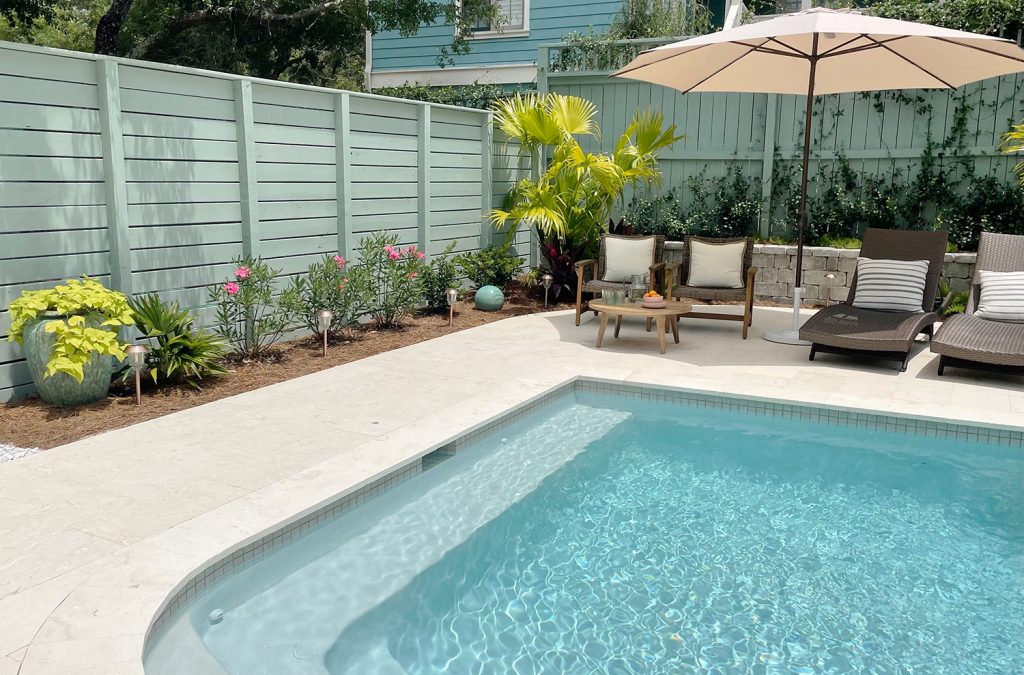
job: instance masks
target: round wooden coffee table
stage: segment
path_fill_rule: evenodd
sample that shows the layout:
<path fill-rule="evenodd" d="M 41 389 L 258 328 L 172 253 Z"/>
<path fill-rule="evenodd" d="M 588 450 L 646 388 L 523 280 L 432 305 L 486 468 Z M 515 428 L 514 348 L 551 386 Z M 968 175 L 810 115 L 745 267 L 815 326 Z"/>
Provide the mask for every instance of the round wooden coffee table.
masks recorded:
<path fill-rule="evenodd" d="M 642 306 L 640 302 L 627 302 L 620 304 L 607 304 L 602 300 L 597 299 L 589 301 L 589 308 L 600 314 L 600 325 L 598 331 L 596 343 L 597 348 L 601 348 L 608 321 L 613 314 L 616 318 L 614 336 L 618 339 L 623 315 L 641 316 L 654 321 L 659 342 L 660 351 L 663 355 L 666 350 L 665 336 L 667 325 L 670 325 L 675 343 L 679 343 L 678 327 L 676 317 L 691 311 L 692 306 L 689 302 L 681 301 L 668 301 L 665 307 L 656 309 Z"/>

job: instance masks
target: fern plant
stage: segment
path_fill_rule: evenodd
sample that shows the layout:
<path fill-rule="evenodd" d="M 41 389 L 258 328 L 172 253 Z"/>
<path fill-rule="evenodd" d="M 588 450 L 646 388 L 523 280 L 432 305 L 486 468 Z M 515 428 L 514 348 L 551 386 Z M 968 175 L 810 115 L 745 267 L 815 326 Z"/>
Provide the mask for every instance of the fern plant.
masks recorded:
<path fill-rule="evenodd" d="M 971 290 L 969 288 L 953 294 L 951 300 L 942 313 L 942 317 L 946 317 L 966 312 L 967 303 Z M 944 298 L 952 292 L 948 282 L 942 278 L 939 283 L 939 296 Z"/>
<path fill-rule="evenodd" d="M 177 302 L 168 304 L 155 294 L 134 297 L 129 301 L 134 317 L 135 326 L 144 336 L 151 339 L 154 345 L 147 356 L 150 376 L 154 383 L 165 382 L 182 382 L 198 389 L 204 377 L 228 372 L 221 362 L 226 354 L 226 343 L 216 335 L 202 327 L 194 328 L 196 317 L 190 310 L 180 308 Z"/>

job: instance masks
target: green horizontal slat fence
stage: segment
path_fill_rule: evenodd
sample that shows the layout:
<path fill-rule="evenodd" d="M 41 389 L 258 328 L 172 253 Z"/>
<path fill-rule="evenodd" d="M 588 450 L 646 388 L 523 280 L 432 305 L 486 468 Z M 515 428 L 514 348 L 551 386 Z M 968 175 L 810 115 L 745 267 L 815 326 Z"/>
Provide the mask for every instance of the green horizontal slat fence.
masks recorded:
<path fill-rule="evenodd" d="M 231 260 L 247 253 L 262 256 L 286 275 L 300 273 L 322 255 L 341 251 L 350 259 L 361 238 L 372 231 L 389 230 L 404 244 L 416 243 L 433 255 L 456 239 L 458 251 L 475 250 L 492 240 L 485 212 L 500 201 L 516 176 L 517 161 L 494 143 L 496 158 L 491 159 L 490 113 L 341 91 L 244 78 L 231 75 L 0 42 L 0 402 L 32 391 L 20 347 L 5 340 L 11 322 L 5 308 L 24 290 L 41 288 L 83 273 L 130 293 L 153 292 L 204 312 L 208 285 L 223 281 L 232 270 Z"/>

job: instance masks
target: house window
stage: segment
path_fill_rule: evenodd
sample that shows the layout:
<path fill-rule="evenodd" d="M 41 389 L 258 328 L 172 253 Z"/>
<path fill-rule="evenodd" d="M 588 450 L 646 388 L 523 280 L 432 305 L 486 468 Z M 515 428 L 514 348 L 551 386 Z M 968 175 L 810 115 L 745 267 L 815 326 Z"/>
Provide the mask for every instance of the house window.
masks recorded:
<path fill-rule="evenodd" d="M 511 31 L 522 31 L 528 29 L 528 0 L 491 0 L 496 9 L 498 19 L 492 26 L 492 20 L 488 18 L 480 19 L 473 27 L 473 33 L 499 33 Z"/>

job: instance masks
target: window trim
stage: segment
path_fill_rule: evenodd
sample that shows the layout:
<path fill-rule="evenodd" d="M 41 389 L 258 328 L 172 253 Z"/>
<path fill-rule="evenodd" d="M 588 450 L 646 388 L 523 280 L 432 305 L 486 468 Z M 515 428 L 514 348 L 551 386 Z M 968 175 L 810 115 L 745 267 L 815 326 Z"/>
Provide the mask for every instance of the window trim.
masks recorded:
<path fill-rule="evenodd" d="M 516 38 L 528 37 L 530 33 L 530 0 L 523 0 L 523 26 L 519 28 L 473 32 L 467 35 L 466 39 L 471 41 L 478 40 Z M 461 2 L 456 0 L 459 8 L 461 9 Z"/>

